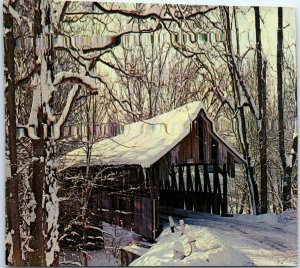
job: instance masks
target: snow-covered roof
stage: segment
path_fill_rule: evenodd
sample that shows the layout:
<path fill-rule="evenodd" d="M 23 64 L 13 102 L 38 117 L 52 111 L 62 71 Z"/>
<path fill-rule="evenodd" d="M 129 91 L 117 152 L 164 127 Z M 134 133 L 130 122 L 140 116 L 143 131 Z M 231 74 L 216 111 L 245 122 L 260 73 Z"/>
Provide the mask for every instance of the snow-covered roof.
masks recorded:
<path fill-rule="evenodd" d="M 201 101 L 196 101 L 182 106 L 169 112 L 162 114 L 147 120 L 125 125 L 123 134 L 110 138 L 108 138 L 94 144 L 92 148 L 91 159 L 90 165 L 139 165 L 145 168 L 149 167 L 172 149 L 184 138 L 190 133 L 190 123 L 196 119 L 201 109 L 203 109 L 203 105 Z M 79 148 L 68 153 L 60 159 L 60 169 L 64 169 L 73 166 L 78 166 L 85 165 L 86 161 L 86 153 L 84 148 Z"/>

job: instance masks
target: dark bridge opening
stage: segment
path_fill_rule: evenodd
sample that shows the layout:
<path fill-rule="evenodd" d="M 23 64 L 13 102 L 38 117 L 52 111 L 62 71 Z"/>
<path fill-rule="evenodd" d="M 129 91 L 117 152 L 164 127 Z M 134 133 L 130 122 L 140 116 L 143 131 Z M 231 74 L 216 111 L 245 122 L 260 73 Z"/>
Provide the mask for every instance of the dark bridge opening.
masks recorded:
<path fill-rule="evenodd" d="M 159 198 L 160 206 L 204 212 L 216 214 L 227 213 L 227 178 L 226 165 L 210 164 L 198 164 L 190 163 L 173 166 L 173 164 L 169 173 L 169 178 L 165 178 L 165 180 L 160 183 L 160 191 Z"/>

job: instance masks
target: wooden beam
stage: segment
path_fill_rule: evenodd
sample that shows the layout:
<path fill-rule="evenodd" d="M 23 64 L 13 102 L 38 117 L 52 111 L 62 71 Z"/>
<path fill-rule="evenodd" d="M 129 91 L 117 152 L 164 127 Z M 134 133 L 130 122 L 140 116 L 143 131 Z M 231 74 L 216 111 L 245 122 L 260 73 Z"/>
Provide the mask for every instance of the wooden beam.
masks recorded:
<path fill-rule="evenodd" d="M 197 211 L 203 211 L 203 195 L 201 182 L 199 166 L 197 164 L 195 167 L 195 196 L 196 196 L 195 200 L 194 209 Z"/>
<path fill-rule="evenodd" d="M 179 191 L 177 202 L 178 200 L 178 208 L 182 208 L 183 210 L 184 206 L 185 192 L 185 188 L 183 176 L 183 167 L 180 166 L 179 169 Z"/>
<path fill-rule="evenodd" d="M 178 190 L 176 178 L 175 169 L 174 165 L 172 165 L 171 168 L 171 184 L 172 190 L 176 190 L 176 191 Z"/>
<path fill-rule="evenodd" d="M 202 193 L 202 187 L 201 183 L 200 174 L 199 166 L 197 165 L 195 165 L 195 192 L 200 193 Z"/>
<path fill-rule="evenodd" d="M 218 170 L 217 165 L 213 165 L 213 191 L 212 206 L 213 214 L 219 214 L 219 212 L 217 210 L 217 205 L 218 199 L 217 201 L 218 197 L 217 198 L 218 190 Z"/>
<path fill-rule="evenodd" d="M 208 162 L 202 161 L 201 162 L 187 163 L 181 163 L 176 165 L 177 167 L 181 166 L 182 167 L 190 166 L 203 165 L 212 165 L 217 163 L 215 162 L 210 162 L 212 163 Z"/>
<path fill-rule="evenodd" d="M 171 186 L 170 188 L 170 182 L 168 177 L 165 181 L 165 185 L 164 189 L 166 190 L 170 190 Z"/>
<path fill-rule="evenodd" d="M 222 210 L 222 214 L 227 214 L 228 212 L 228 207 L 227 190 L 227 169 L 226 164 L 223 164 L 223 195 Z"/>
<path fill-rule="evenodd" d="M 210 213 L 211 213 L 211 189 L 209 176 L 208 169 L 207 165 L 204 165 L 204 195 L 203 193 L 204 199 L 204 211 Z"/>
<path fill-rule="evenodd" d="M 183 167 L 181 166 L 179 166 L 179 190 L 181 191 L 185 191 L 185 188 L 183 174 Z"/>
<path fill-rule="evenodd" d="M 193 190 L 193 186 L 191 172 L 191 167 L 189 166 L 187 166 L 187 177 L 186 175 L 187 183 L 187 190 L 185 194 L 185 199 L 186 209 L 189 210 L 193 210 L 194 197 L 193 195 L 194 191 Z"/>
<path fill-rule="evenodd" d="M 173 164 L 171 167 L 171 187 L 172 191 L 177 191 L 172 195 L 170 190 L 168 197 L 167 195 L 168 200 L 167 201 L 167 205 L 171 207 L 177 207 L 180 202 L 179 203 L 178 194 L 178 189 L 176 177 L 175 168 Z"/>
<path fill-rule="evenodd" d="M 187 190 L 189 191 L 193 191 L 193 184 L 191 174 L 191 167 L 189 166 L 187 166 Z"/>
<path fill-rule="evenodd" d="M 204 126 L 202 117 L 201 116 L 198 120 L 198 128 L 199 134 L 198 132 L 199 142 L 199 160 L 205 161 L 204 160 L 204 149 L 205 145 L 204 140 Z"/>

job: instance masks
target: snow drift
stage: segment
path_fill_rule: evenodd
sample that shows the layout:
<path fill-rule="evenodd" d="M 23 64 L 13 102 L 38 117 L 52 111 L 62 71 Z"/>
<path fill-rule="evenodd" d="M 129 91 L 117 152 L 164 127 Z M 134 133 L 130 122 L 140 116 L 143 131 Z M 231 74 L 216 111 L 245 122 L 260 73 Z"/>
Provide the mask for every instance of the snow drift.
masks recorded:
<path fill-rule="evenodd" d="M 131 263 L 130 266 L 247 266 L 252 265 L 251 260 L 245 255 L 229 246 L 212 233 L 210 232 L 208 228 L 192 225 L 188 227 L 194 232 L 196 240 L 196 245 L 199 251 L 190 254 L 191 249 L 188 243 L 187 235 L 183 234 L 182 236 L 180 232 L 171 233 L 169 229 L 164 230 L 158 239 L 158 243 L 153 246 L 149 251 L 142 256 Z M 176 241 L 180 241 L 184 245 L 184 249 L 186 257 L 181 260 L 173 260 L 173 245 Z"/>
<path fill-rule="evenodd" d="M 185 217 L 184 221 L 195 234 L 196 241 L 196 245 L 199 251 L 190 254 L 191 250 L 188 241 L 188 237 L 186 234 L 182 235 L 180 231 L 171 234 L 169 226 L 162 232 L 157 241 L 145 254 L 131 263 L 130 266 L 238 266 L 293 266 L 297 265 L 298 257 L 297 234 L 297 210 L 288 210 L 279 215 L 271 213 L 257 216 L 253 215 L 235 215 L 232 217 L 223 217 L 201 212 L 192 212 L 180 209 L 176 209 L 177 214 Z M 184 252 L 185 258 L 181 260 L 173 260 L 173 246 L 176 241 L 181 242 L 184 246 Z M 174 217 L 175 223 L 179 228 L 179 218 Z"/>

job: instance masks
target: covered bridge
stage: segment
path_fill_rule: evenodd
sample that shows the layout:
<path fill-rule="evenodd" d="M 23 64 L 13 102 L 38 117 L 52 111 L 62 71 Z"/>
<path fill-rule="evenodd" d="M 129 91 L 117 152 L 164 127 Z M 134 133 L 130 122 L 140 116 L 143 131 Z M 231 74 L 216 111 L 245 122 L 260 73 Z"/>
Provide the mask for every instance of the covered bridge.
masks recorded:
<path fill-rule="evenodd" d="M 227 176 L 235 177 L 235 163 L 242 164 L 245 160 L 217 134 L 213 123 L 204 110 L 202 102 L 196 101 L 185 105 L 171 111 L 147 120 L 126 125 L 123 134 L 95 143 L 92 148 L 90 163 L 90 176 L 97 176 L 98 172 L 102 170 L 101 176 L 111 178 L 102 181 L 99 190 L 93 192 L 90 206 L 102 208 L 104 220 L 131 229 L 148 238 L 155 239 L 159 231 L 159 206 L 163 206 L 198 211 L 202 211 L 216 214 L 227 213 Z M 70 152 L 60 159 L 61 173 L 78 172 L 86 167 L 86 153 L 82 147 Z"/>

